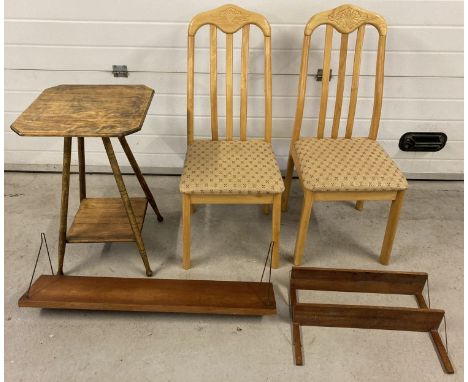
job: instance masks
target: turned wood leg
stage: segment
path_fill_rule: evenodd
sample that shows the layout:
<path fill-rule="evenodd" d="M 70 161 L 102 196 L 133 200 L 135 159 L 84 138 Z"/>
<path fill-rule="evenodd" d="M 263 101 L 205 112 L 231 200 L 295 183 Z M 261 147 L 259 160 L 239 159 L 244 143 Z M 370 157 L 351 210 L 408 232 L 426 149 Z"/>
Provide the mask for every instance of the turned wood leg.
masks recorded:
<path fill-rule="evenodd" d="M 364 207 L 364 201 L 362 200 L 358 200 L 355 205 L 355 209 L 359 211 L 362 211 Z"/>
<path fill-rule="evenodd" d="M 110 139 L 107 137 L 103 137 L 102 139 L 114 176 L 118 188 L 134 235 L 136 243 L 146 270 L 146 274 L 149 278 L 152 274 L 151 270 L 139 227 L 136 219 L 134 213 L 122 176 Z"/>
<path fill-rule="evenodd" d="M 405 191 L 403 190 L 397 192 L 396 198 L 392 202 L 388 219 L 387 225 L 380 256 L 380 263 L 388 266 L 392 250 L 394 239 L 399 219 L 401 209 L 403 202 Z"/>
<path fill-rule="evenodd" d="M 294 256 L 294 265 L 300 265 L 302 259 L 306 237 L 307 235 L 309 222 L 312 209 L 313 199 L 313 195 L 311 191 L 305 190 L 304 193 L 303 205 L 300 220 L 299 227 L 296 240 Z"/>
<path fill-rule="evenodd" d="M 288 159 L 287 170 L 285 180 L 285 189 L 282 195 L 282 209 L 283 211 L 287 211 L 288 207 L 288 201 L 292 182 L 292 178 L 294 169 L 294 163 L 292 155 L 290 154 Z"/>
<path fill-rule="evenodd" d="M 191 229 L 190 225 L 191 213 L 191 203 L 189 194 L 182 194 L 182 211 L 183 217 L 182 221 L 183 227 L 183 268 L 187 270 L 190 268 L 190 237 Z"/>
<path fill-rule="evenodd" d="M 77 138 L 78 142 L 78 150 L 79 172 L 79 181 L 80 197 L 80 201 L 86 198 L 86 187 L 85 166 L 85 154 L 84 141 L 84 137 L 79 137 Z"/>
<path fill-rule="evenodd" d="M 276 194 L 274 197 L 272 211 L 272 241 L 274 242 L 272 258 L 272 268 L 276 269 L 279 267 L 280 237 L 280 232 L 281 210 L 281 194 Z"/>
<path fill-rule="evenodd" d="M 72 141 L 72 137 L 65 137 L 64 140 L 63 161 L 62 180 L 61 202 L 60 215 L 59 240 L 58 243 L 58 274 L 63 276 L 63 267 L 66 244 L 67 223 L 68 207 L 69 197 L 70 175 L 71 153 Z"/>
<path fill-rule="evenodd" d="M 133 154 L 127 142 L 125 137 L 119 137 L 119 140 L 124 151 L 140 184 L 142 188 L 149 203 L 157 216 L 158 221 L 161 222 L 163 221 L 163 217 L 160 213 L 155 200 L 149 187 L 147 184 L 145 179 Z"/>

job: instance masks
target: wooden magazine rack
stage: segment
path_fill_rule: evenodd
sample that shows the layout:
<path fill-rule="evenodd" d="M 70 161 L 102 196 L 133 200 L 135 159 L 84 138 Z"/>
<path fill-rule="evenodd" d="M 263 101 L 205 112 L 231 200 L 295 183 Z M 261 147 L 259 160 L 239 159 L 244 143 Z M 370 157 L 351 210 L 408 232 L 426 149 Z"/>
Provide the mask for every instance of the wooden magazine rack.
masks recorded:
<path fill-rule="evenodd" d="M 352 328 L 396 330 L 409 331 L 429 332 L 431 336 L 442 365 L 446 373 L 453 374 L 454 370 L 438 331 L 445 314 L 443 310 L 429 308 L 422 294 L 425 285 L 428 279 L 427 273 L 418 273 L 333 269 L 293 267 L 290 282 L 290 300 L 292 319 L 292 332 L 295 360 L 296 365 L 303 365 L 303 361 L 300 325 Z M 303 303 L 298 301 L 297 290 L 306 290 L 371 293 L 415 295 L 419 308 L 354 305 L 312 303 Z"/>

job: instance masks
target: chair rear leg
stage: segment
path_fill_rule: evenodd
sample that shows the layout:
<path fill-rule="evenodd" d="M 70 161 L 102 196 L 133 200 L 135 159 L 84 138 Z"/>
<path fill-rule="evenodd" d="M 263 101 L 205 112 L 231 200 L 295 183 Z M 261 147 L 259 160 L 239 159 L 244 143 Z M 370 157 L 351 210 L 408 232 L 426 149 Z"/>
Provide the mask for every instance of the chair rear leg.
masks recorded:
<path fill-rule="evenodd" d="M 285 179 L 285 189 L 283 193 L 282 200 L 282 211 L 287 211 L 288 206 L 288 202 L 292 179 L 294 168 L 294 161 L 291 154 L 290 156 L 289 154 L 287 169 L 287 171 Z"/>
<path fill-rule="evenodd" d="M 297 233 L 294 256 L 294 264 L 297 266 L 301 264 L 304 248 L 306 238 L 312 209 L 313 201 L 313 194 L 311 191 L 305 190 L 304 194 L 303 205 L 300 219 L 299 228 Z"/>
<path fill-rule="evenodd" d="M 362 211 L 364 207 L 364 201 L 362 200 L 358 200 L 355 205 L 355 209 L 359 211 Z"/>
<path fill-rule="evenodd" d="M 272 211 L 272 240 L 274 243 L 272 258 L 272 268 L 276 269 L 279 267 L 280 237 L 280 232 L 281 210 L 281 198 L 282 198 L 281 194 L 276 194 L 274 197 Z"/>
<path fill-rule="evenodd" d="M 387 225 L 380 256 L 380 262 L 384 265 L 388 265 L 390 258 L 397 227 L 399 219 L 401 209 L 403 202 L 405 191 L 398 191 L 396 197 L 392 202 L 388 218 Z"/>
<path fill-rule="evenodd" d="M 191 216 L 191 202 L 189 194 L 182 194 L 182 213 L 183 217 L 182 221 L 183 227 L 183 268 L 187 270 L 190 268 L 190 245 L 191 245 L 190 241 L 191 226 L 190 228 L 191 220 L 190 222 Z"/>

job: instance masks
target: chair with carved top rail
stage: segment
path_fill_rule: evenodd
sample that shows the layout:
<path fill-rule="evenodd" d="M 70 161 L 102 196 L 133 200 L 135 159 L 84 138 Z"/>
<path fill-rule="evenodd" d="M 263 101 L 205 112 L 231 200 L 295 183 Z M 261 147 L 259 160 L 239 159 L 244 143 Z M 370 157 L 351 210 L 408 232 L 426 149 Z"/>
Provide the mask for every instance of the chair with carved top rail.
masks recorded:
<path fill-rule="evenodd" d="M 276 159 L 271 146 L 272 104 L 271 43 L 271 32 L 269 23 L 262 15 L 245 10 L 234 5 L 226 5 L 197 15 L 192 19 L 188 29 L 187 112 L 187 134 L 188 144 L 184 167 L 180 183 L 180 191 L 182 195 L 183 225 L 183 268 L 190 269 L 190 219 L 192 210 L 196 204 L 261 204 L 268 208 L 272 204 L 272 238 L 273 242 L 272 267 L 277 268 L 279 264 L 279 241 L 281 206 L 281 195 L 284 189 L 284 185 Z M 258 27 L 263 34 L 264 46 L 264 72 L 265 116 L 264 139 L 247 139 L 247 113 L 249 34 L 251 25 Z M 194 71 L 195 37 L 198 30 L 204 25 L 210 25 L 210 93 L 211 115 L 211 140 L 194 138 Z M 218 135 L 217 84 L 217 33 L 218 29 L 226 34 L 226 90 L 226 140 L 220 140 Z M 240 113 L 239 140 L 233 140 L 233 34 L 242 29 L 240 88 Z"/>
<path fill-rule="evenodd" d="M 294 127 L 290 148 L 282 209 L 286 211 L 294 167 L 297 171 L 304 196 L 294 255 L 294 264 L 300 265 L 303 253 L 313 202 L 318 201 L 333 201 L 356 200 L 356 210 L 362 210 L 364 200 L 391 200 L 391 207 L 379 261 L 386 266 L 389 262 L 407 182 L 404 176 L 393 161 L 376 141 L 381 113 L 383 88 L 385 48 L 387 29 L 386 21 L 379 15 L 350 5 L 343 5 L 332 10 L 316 14 L 310 19 L 305 28 L 298 91 L 298 97 Z M 352 138 L 357 101 L 361 59 L 365 29 L 368 24 L 372 26 L 378 31 L 378 39 L 373 110 L 368 137 Z M 325 25 L 325 42 L 323 58 L 323 75 L 317 133 L 317 137 L 301 137 L 301 129 L 305 97 L 310 43 L 312 32 L 321 25 Z M 330 66 L 333 34 L 334 29 L 341 34 L 337 85 L 333 119 L 330 138 L 324 138 L 327 105 L 328 99 Z M 344 138 L 338 138 L 344 92 L 349 34 L 357 30 L 348 114 Z"/>

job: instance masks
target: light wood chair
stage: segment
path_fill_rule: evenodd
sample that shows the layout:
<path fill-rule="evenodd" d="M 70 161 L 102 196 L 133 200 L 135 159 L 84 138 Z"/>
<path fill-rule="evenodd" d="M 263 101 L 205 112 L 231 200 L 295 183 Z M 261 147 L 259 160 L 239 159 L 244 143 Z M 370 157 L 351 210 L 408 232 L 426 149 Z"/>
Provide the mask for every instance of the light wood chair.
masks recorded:
<path fill-rule="evenodd" d="M 387 27 L 385 20 L 377 14 L 363 10 L 351 5 L 344 5 L 331 10 L 317 14 L 311 18 L 305 27 L 295 122 L 290 149 L 283 199 L 283 211 L 287 209 L 288 200 L 294 167 L 296 168 L 304 195 L 299 227 L 297 234 L 294 257 L 294 265 L 300 265 L 303 253 L 313 202 L 318 201 L 335 201 L 356 200 L 356 209 L 362 210 L 364 200 L 388 200 L 392 201 L 385 235 L 380 256 L 380 263 L 388 265 L 404 195 L 407 185 L 407 181 L 396 165 L 376 141 L 381 114 L 384 72 L 384 62 Z M 365 29 L 367 25 L 373 26 L 378 31 L 378 41 L 373 112 L 368 136 L 360 138 L 352 137 L 357 100 L 361 58 Z M 303 115 L 308 67 L 309 49 L 312 32 L 320 25 L 325 25 L 325 41 L 323 63 L 323 76 L 317 132 L 317 137 L 301 138 L 301 128 Z M 330 138 L 324 137 L 329 85 L 329 76 L 332 46 L 332 38 L 334 30 L 341 34 L 341 38 L 335 106 Z M 348 115 L 344 137 L 338 139 L 343 100 L 349 35 L 357 30 Z"/>
<path fill-rule="evenodd" d="M 188 145 L 184 168 L 180 183 L 180 191 L 182 195 L 183 225 L 183 268 L 190 269 L 190 220 L 193 207 L 198 204 L 255 204 L 272 205 L 272 238 L 274 245 L 272 260 L 272 267 L 277 268 L 279 264 L 279 242 L 281 207 L 281 195 L 284 189 L 284 184 L 271 146 L 272 104 L 271 43 L 270 25 L 262 15 L 245 10 L 234 5 L 225 5 L 215 9 L 199 14 L 192 19 L 188 29 L 187 135 Z M 252 23 L 262 31 L 264 38 L 264 82 L 265 104 L 265 130 L 263 139 L 247 139 L 247 103 L 248 81 L 249 33 Z M 195 35 L 203 25 L 210 25 L 210 90 L 211 112 L 211 140 L 194 139 L 194 69 Z M 217 30 L 226 33 L 226 140 L 218 140 L 217 84 Z M 240 103 L 240 129 L 239 140 L 233 140 L 233 34 L 242 28 Z"/>

